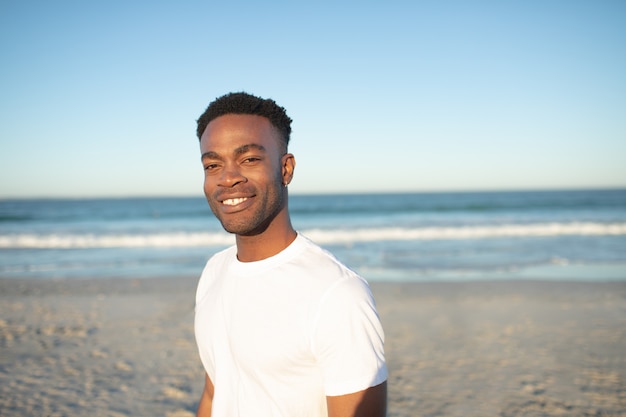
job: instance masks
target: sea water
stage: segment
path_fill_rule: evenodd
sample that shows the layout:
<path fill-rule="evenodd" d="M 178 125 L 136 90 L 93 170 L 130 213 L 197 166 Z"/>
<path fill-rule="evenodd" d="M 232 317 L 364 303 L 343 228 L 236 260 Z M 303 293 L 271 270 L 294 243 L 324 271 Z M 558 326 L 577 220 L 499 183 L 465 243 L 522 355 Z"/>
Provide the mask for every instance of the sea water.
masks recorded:
<path fill-rule="evenodd" d="M 540 279 L 575 280 L 626 280 L 626 190 L 440 193 L 290 195 L 290 212 L 296 229 L 329 250 L 350 267 L 371 281 L 410 281 Z M 198 276 L 209 256 L 234 243 L 234 237 L 223 231 L 202 197 L 158 198 L 0 200 L 0 277 L 73 278 L 109 277 L 140 278 L 167 276 Z"/>

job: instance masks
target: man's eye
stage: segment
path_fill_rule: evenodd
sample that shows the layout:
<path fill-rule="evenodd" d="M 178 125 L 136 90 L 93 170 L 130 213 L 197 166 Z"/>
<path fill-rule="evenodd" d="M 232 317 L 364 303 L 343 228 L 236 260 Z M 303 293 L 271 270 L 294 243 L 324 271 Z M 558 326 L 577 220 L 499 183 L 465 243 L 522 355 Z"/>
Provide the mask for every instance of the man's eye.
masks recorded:
<path fill-rule="evenodd" d="M 251 163 L 255 163 L 261 160 L 257 157 L 246 157 L 243 162 L 246 163 L 250 164 Z"/>
<path fill-rule="evenodd" d="M 214 170 L 219 166 L 216 164 L 208 164 L 204 166 L 204 170 L 206 171 L 210 171 Z"/>

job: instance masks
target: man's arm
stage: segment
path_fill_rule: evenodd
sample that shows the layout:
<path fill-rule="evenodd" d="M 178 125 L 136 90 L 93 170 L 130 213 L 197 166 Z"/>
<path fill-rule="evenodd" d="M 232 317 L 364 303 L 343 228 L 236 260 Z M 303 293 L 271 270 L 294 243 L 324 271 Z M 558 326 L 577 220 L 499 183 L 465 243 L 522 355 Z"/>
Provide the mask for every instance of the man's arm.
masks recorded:
<path fill-rule="evenodd" d="M 338 396 L 327 396 L 328 416 L 331 417 L 386 417 L 387 395 L 387 383 L 386 381 L 378 385 L 359 392 Z"/>
<path fill-rule="evenodd" d="M 208 375 L 209 374 L 205 374 L 205 386 L 203 392 L 197 411 L 196 416 L 199 417 L 210 417 L 211 415 L 212 402 L 214 391 L 214 387 Z"/>

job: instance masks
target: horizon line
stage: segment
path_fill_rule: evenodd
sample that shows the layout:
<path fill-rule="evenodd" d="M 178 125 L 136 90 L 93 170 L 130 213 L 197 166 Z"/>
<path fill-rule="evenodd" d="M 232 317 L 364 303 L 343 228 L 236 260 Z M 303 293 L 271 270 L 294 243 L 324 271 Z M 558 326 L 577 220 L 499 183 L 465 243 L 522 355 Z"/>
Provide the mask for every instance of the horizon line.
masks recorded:
<path fill-rule="evenodd" d="M 367 191 L 357 190 L 347 191 L 343 190 L 327 191 L 302 191 L 292 192 L 291 196 L 355 195 L 386 195 L 409 194 L 460 194 L 483 193 L 517 193 L 540 192 L 591 191 L 626 191 L 626 185 L 621 186 L 562 187 L 531 188 L 533 187 L 508 188 L 483 188 L 461 189 L 435 189 L 391 190 L 375 190 Z M 0 201 L 33 200 L 80 200 L 113 199 L 142 199 L 195 198 L 199 197 L 205 198 L 201 191 L 197 194 L 123 194 L 115 195 L 111 194 L 77 195 L 78 196 L 62 195 L 3 196 L 0 196 Z"/>

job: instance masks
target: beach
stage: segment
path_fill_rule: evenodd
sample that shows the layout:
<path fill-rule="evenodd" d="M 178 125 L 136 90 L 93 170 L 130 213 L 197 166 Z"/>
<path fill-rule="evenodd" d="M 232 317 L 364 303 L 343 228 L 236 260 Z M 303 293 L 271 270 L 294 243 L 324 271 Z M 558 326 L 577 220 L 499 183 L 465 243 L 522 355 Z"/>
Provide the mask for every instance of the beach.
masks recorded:
<path fill-rule="evenodd" d="M 484 282 L 400 283 L 371 283 L 386 335 L 386 355 L 390 370 L 388 416 L 626 416 L 626 282 L 601 282 L 509 281 Z M 203 387 L 203 370 L 197 354 L 193 332 L 195 278 L 131 279 L 102 279 L 0 279 L 0 415 L 4 417 L 21 416 L 193 416 Z"/>

